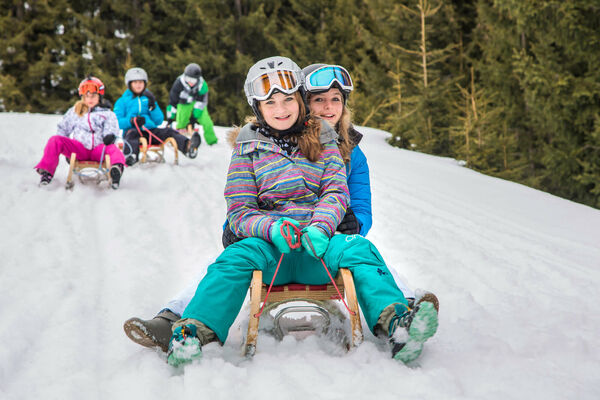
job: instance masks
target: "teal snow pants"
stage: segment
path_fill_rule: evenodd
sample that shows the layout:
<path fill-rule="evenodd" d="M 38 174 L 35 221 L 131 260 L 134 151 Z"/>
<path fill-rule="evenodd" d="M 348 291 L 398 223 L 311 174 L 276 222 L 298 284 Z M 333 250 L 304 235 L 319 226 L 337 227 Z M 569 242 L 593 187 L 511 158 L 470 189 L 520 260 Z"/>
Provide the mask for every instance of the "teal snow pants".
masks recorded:
<path fill-rule="evenodd" d="M 244 302 L 254 270 L 261 270 L 263 274 L 263 282 L 269 284 L 273 277 L 281 254 L 273 244 L 258 238 L 248 238 L 227 247 L 214 263 L 208 267 L 207 273 L 200 283 L 193 298 L 185 310 L 182 317 L 195 319 L 202 322 L 215 332 L 221 342 L 225 342 L 230 327 L 236 318 Z M 396 303 L 408 304 L 375 246 L 362 236 L 356 235 L 334 235 L 323 258 L 333 278 L 340 267 L 348 268 L 353 275 L 358 301 L 369 327 L 372 332 L 384 307 Z M 314 284 L 323 284 L 331 282 L 321 262 L 302 250 L 285 254 L 275 280 L 274 285 L 281 285 L 289 283 Z"/>

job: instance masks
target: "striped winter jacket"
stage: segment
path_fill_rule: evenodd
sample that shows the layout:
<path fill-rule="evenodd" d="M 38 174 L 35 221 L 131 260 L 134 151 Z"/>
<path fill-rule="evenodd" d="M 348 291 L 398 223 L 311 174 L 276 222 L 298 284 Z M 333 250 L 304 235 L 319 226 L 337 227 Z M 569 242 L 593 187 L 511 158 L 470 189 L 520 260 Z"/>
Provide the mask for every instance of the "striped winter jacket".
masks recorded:
<path fill-rule="evenodd" d="M 325 149 L 316 163 L 310 162 L 297 148 L 290 156 L 270 139 L 257 132 L 252 124 L 247 124 L 240 130 L 236 139 L 228 172 L 225 193 L 227 204 L 227 216 L 231 230 L 239 237 L 258 237 L 270 241 L 270 228 L 275 221 L 285 216 L 299 221 L 302 227 L 315 224 L 331 238 L 344 215 L 349 199 L 345 168 L 336 143 L 337 133 L 325 122 L 321 123 L 321 142 Z"/>

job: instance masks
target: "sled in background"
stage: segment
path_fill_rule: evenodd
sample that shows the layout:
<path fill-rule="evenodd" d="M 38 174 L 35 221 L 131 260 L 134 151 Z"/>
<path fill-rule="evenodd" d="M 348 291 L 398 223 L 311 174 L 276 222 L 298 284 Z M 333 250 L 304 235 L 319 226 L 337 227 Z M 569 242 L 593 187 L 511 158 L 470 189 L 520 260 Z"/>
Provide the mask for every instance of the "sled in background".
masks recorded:
<path fill-rule="evenodd" d="M 174 151 L 174 165 L 178 165 L 178 149 L 177 144 L 174 138 L 170 137 L 161 142 L 155 143 L 157 142 L 153 141 L 149 144 L 145 137 L 140 137 L 140 162 L 143 163 L 151 162 L 164 163 L 165 159 L 164 154 L 166 145 L 169 143 Z"/>
<path fill-rule="evenodd" d="M 324 330 L 330 328 L 331 317 L 336 313 L 342 322 L 346 319 L 335 304 L 331 304 L 333 300 L 342 300 L 333 284 L 314 285 L 292 284 L 273 286 L 265 304 L 268 287 L 262 280 L 262 271 L 255 270 L 253 275 L 250 287 L 250 316 L 245 346 L 243 350 L 246 357 L 251 357 L 255 354 L 261 313 L 268 313 L 275 311 L 273 319 L 273 330 L 274 336 L 280 339 L 287 333 L 294 331 L 309 331 L 314 330 L 314 326 L 303 324 L 288 327 L 286 333 L 281 324 L 286 314 L 300 314 L 310 312 L 319 316 L 325 321 Z M 341 267 L 335 280 L 342 296 L 345 295 L 350 312 L 350 341 L 347 345 L 348 350 L 359 345 L 363 340 L 363 335 L 358 304 L 352 274 L 348 269 Z M 293 305 L 292 302 L 299 302 L 306 303 L 306 305 Z M 261 303 L 264 303 L 262 312 L 260 309 Z"/>
<path fill-rule="evenodd" d="M 105 169 L 100 162 L 90 161 L 77 161 L 75 152 L 70 155 L 69 167 L 69 171 L 65 188 L 70 189 L 74 188 L 73 174 L 77 175 L 81 183 L 95 182 L 97 185 L 104 181 L 108 182 L 110 187 L 111 181 L 109 171 L 111 167 L 110 155 L 105 155 Z"/>

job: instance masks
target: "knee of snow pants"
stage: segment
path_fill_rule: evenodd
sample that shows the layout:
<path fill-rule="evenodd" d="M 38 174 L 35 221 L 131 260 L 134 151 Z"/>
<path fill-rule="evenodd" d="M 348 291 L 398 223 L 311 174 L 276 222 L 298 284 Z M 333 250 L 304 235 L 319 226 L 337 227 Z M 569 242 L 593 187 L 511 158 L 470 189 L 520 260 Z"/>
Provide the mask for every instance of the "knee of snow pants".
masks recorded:
<path fill-rule="evenodd" d="M 246 296 L 254 270 L 275 269 L 280 255 L 274 245 L 264 240 L 257 238 L 247 238 L 227 247 L 215 261 L 208 267 L 206 275 L 200 282 L 194 296 L 184 311 L 181 318 L 192 318 L 202 322 L 215 332 L 221 342 L 225 342 L 230 327 L 237 316 Z"/>
<path fill-rule="evenodd" d="M 338 234 L 331 239 L 327 250 L 323 258 L 327 265 L 331 265 L 340 268 L 347 268 L 352 272 L 358 300 L 369 328 L 372 332 L 383 309 L 391 304 L 398 303 L 407 304 L 405 297 L 396 284 L 394 279 L 377 249 L 369 240 L 359 235 L 350 235 Z"/>
<path fill-rule="evenodd" d="M 48 141 L 44 149 L 44 153 L 42 158 L 35 168 L 38 169 L 42 169 L 47 171 L 53 176 L 58 164 L 60 155 L 66 155 L 69 159 L 72 152 L 76 153 L 78 159 L 83 159 L 89 152 L 80 142 L 61 135 L 53 135 Z"/>

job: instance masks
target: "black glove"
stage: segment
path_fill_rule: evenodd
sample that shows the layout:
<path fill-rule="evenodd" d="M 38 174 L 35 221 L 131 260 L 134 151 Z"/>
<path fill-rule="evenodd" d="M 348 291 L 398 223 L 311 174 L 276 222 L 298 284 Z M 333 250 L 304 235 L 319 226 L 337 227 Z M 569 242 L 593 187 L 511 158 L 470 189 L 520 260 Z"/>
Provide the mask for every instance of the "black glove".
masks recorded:
<path fill-rule="evenodd" d="M 132 117 L 130 120 L 131 125 L 135 127 L 137 121 L 137 126 L 140 127 L 144 125 L 145 123 L 145 118 L 141 116 L 137 116 L 139 117 Z"/>
<path fill-rule="evenodd" d="M 344 217 L 338 226 L 336 230 L 344 234 L 358 234 L 360 231 L 360 224 L 351 208 L 347 208 L 346 213 Z"/>
<path fill-rule="evenodd" d="M 238 237 L 237 237 L 233 231 L 230 228 L 228 224 L 226 224 L 222 235 L 222 241 L 224 248 L 226 248 L 230 245 L 243 239 Z"/>
<path fill-rule="evenodd" d="M 114 143 L 116 139 L 116 136 L 113 134 L 108 134 L 103 137 L 103 143 L 108 146 Z"/>
<path fill-rule="evenodd" d="M 156 106 L 156 100 L 153 94 L 148 90 L 144 90 L 143 95 L 147 97 L 148 99 L 148 107 L 151 112 Z"/>
<path fill-rule="evenodd" d="M 167 127 L 170 127 L 173 122 L 174 122 L 174 119 L 172 118 L 168 118 L 167 121 Z"/>
<path fill-rule="evenodd" d="M 192 115 L 190 118 L 189 122 L 193 125 L 198 123 L 198 120 Z"/>

